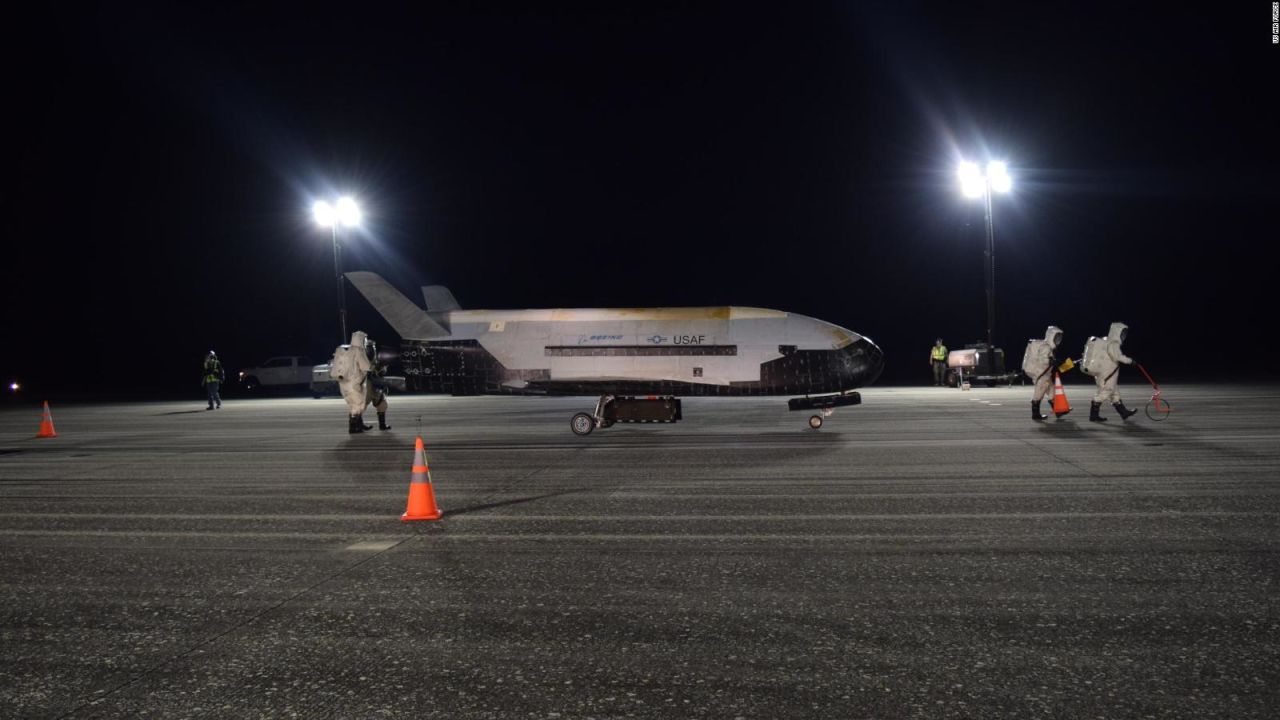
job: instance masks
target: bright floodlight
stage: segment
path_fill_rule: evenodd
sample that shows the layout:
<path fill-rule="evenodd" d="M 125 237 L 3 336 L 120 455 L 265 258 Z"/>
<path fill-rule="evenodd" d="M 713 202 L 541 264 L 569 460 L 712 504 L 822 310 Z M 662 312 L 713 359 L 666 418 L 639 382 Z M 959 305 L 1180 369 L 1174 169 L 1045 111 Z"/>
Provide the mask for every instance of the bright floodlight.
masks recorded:
<path fill-rule="evenodd" d="M 981 197 L 985 190 L 985 178 L 983 178 L 977 165 L 972 162 L 962 162 L 959 167 L 958 174 L 961 184 L 961 188 L 963 193 L 966 197 L 973 198 Z"/>
<path fill-rule="evenodd" d="M 993 190 L 1000 193 L 1008 193 L 1011 189 L 1011 178 L 1008 174 L 1006 164 L 999 161 L 993 161 L 988 164 L 987 171 L 987 176 Z"/>
<path fill-rule="evenodd" d="M 323 227 L 329 227 L 333 226 L 337 218 L 334 208 L 326 201 L 320 200 L 313 203 L 313 213 L 316 223 Z"/>
<path fill-rule="evenodd" d="M 350 196 L 344 196 L 337 201 L 336 212 L 338 220 L 345 226 L 352 227 L 359 225 L 361 218 L 361 212 L 355 201 Z"/>
<path fill-rule="evenodd" d="M 21 388 L 20 387 L 19 383 L 15 382 L 12 382 L 9 387 L 12 391 L 17 391 Z"/>

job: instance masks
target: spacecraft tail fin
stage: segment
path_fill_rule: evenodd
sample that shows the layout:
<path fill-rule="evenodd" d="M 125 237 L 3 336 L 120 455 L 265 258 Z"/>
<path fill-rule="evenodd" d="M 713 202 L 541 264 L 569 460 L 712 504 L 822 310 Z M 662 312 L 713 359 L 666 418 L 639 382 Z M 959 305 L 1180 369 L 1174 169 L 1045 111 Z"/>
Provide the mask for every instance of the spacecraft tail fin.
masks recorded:
<path fill-rule="evenodd" d="M 379 275 L 371 272 L 357 271 L 344 274 L 357 289 L 404 340 L 428 340 L 448 337 L 450 333 L 424 311 L 397 290 Z"/>
<path fill-rule="evenodd" d="M 462 309 L 459 304 L 447 287 L 439 285 L 425 286 L 421 288 L 427 310 L 432 313 L 448 312 Z"/>

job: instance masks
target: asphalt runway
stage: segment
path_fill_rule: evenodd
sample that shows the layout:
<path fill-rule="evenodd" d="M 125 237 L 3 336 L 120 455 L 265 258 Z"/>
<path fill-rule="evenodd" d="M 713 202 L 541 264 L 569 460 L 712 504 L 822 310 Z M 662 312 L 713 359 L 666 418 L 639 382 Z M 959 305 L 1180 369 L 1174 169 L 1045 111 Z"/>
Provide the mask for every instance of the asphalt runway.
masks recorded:
<path fill-rule="evenodd" d="M 1162 424 L 1143 417 L 1091 425 L 1085 387 L 1067 387 L 1076 409 L 1062 421 L 1031 422 L 1027 389 L 870 388 L 861 407 L 841 409 L 815 432 L 780 399 L 688 399 L 679 425 L 617 426 L 580 439 L 569 432 L 569 416 L 594 404 L 589 398 L 392 397 L 391 432 L 349 437 L 341 400 L 240 400 L 206 413 L 203 402 L 52 407 L 59 438 L 35 441 L 39 407 L 0 411 L 0 717 L 603 718 L 1276 717 L 1280 699 L 1280 387 L 1169 386 L 1176 413 Z M 443 520 L 402 524 L 419 416 Z M 1140 408 L 1151 390 L 1130 384 L 1121 389 Z"/>

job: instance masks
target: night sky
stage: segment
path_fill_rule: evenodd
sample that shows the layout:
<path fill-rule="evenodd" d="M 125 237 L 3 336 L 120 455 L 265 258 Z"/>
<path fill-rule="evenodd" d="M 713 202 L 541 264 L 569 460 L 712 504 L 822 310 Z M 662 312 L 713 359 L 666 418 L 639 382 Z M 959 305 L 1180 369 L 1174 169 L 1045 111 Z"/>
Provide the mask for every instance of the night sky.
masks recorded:
<path fill-rule="evenodd" d="M 418 4 L 414 10 L 375 3 L 338 6 L 112 5 L 7 12 L 4 44 L 6 139 L 1 379 L 25 382 L 27 398 L 123 395 L 199 398 L 202 353 L 215 348 L 231 372 L 277 354 L 329 355 L 338 337 L 331 242 L 309 217 L 312 200 L 345 191 L 362 201 L 367 225 L 347 242 L 346 268 L 379 272 L 417 300 L 419 284 L 445 284 L 466 308 L 751 305 L 804 313 L 868 335 L 887 352 L 884 383 L 927 383 L 927 350 L 937 334 L 955 348 L 985 335 L 982 208 L 958 193 L 954 167 L 959 158 L 1008 160 L 1015 193 L 996 198 L 998 340 L 1016 367 L 1026 341 L 1052 322 L 1066 329 L 1066 355 L 1119 319 L 1132 326 L 1126 350 L 1161 377 L 1223 380 L 1257 378 L 1280 361 L 1273 277 L 1280 198 L 1280 47 L 1270 44 L 1270 2 L 1082 6 L 1074 3 L 641 3 Z M 367 329 L 386 346 L 399 340 L 353 289 L 347 290 L 352 328 Z"/>

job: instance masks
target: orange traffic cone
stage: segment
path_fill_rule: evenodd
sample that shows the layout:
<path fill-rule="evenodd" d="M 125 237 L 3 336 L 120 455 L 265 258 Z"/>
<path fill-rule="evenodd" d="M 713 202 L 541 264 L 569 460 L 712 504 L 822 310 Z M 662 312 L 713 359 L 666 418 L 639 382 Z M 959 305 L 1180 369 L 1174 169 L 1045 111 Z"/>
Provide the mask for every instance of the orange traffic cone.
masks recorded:
<path fill-rule="evenodd" d="M 58 437 L 54 427 L 48 402 L 44 400 L 43 407 L 43 415 L 39 430 L 36 438 L 49 438 Z"/>
<path fill-rule="evenodd" d="M 420 435 L 416 440 L 415 447 L 415 455 L 407 506 L 405 513 L 401 517 L 401 521 L 426 520 L 437 520 L 444 514 L 437 506 L 429 469 L 426 458 L 422 439 Z"/>
<path fill-rule="evenodd" d="M 1052 402 L 1052 409 L 1056 417 L 1060 417 L 1069 413 L 1071 409 L 1066 397 L 1060 374 L 1055 372 L 1054 385 L 1054 392 Z"/>

